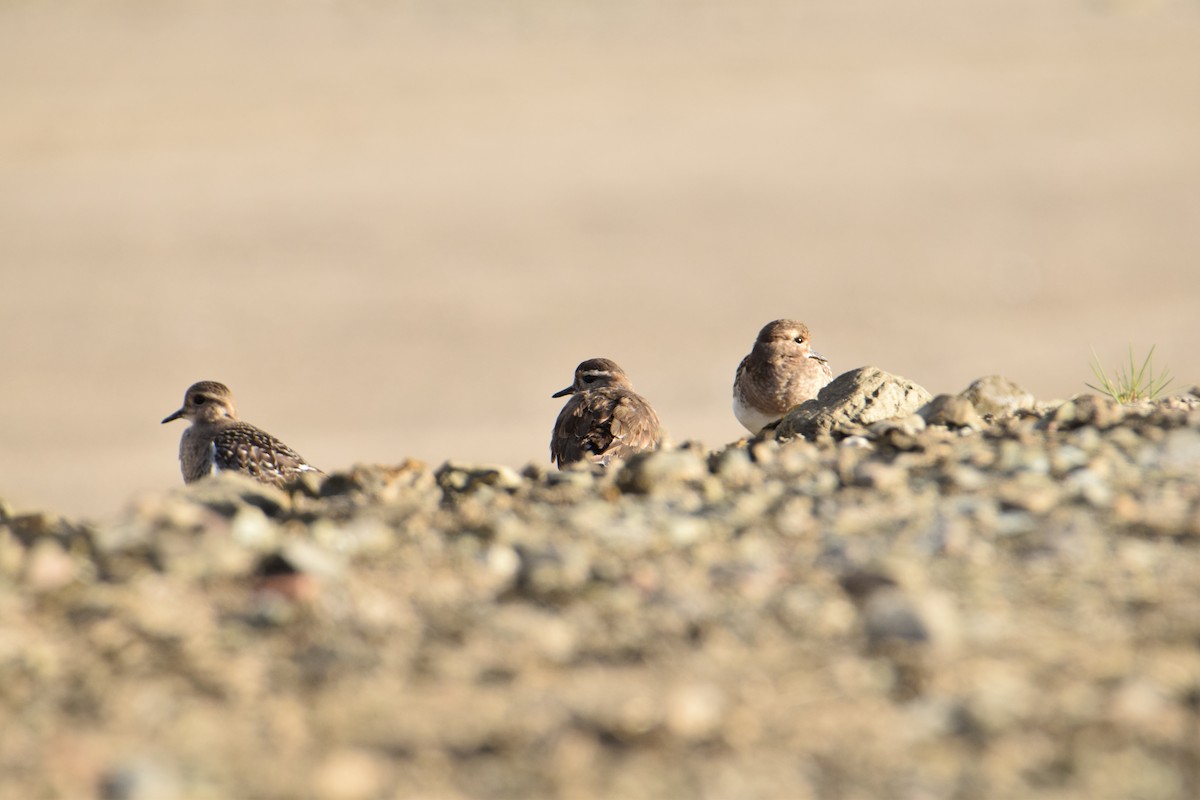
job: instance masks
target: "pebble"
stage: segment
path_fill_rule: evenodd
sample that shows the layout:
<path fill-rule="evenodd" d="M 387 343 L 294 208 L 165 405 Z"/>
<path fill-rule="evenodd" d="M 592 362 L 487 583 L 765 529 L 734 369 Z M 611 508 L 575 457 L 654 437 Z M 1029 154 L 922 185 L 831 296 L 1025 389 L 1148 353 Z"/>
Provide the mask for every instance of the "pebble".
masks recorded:
<path fill-rule="evenodd" d="M 1002 376 L 992 375 L 979 378 L 973 382 L 959 395 L 971 403 L 979 414 L 996 416 L 1012 414 L 1018 411 L 1032 409 L 1035 405 L 1035 398 L 1016 383 Z"/>
<path fill-rule="evenodd" d="M 369 800 L 380 796 L 383 785 L 385 771 L 376 755 L 360 749 L 342 748 L 327 755 L 316 765 L 312 779 L 312 784 L 315 796 L 331 800 Z"/>
<path fill-rule="evenodd" d="M 647 494 L 669 490 L 686 483 L 700 481 L 709 474 L 703 454 L 691 449 L 676 449 L 641 453 L 630 458 L 621 466 L 616 479 L 616 484 L 622 491 L 635 494 Z"/>
<path fill-rule="evenodd" d="M 922 407 L 918 413 L 928 424 L 945 426 L 953 428 L 965 428 L 977 431 L 984 427 L 984 421 L 970 401 L 963 396 L 942 394 L 935 397 Z"/>
<path fill-rule="evenodd" d="M 58 543 L 43 537 L 34 543 L 25 562 L 24 582 L 32 590 L 36 592 L 52 591 L 63 587 L 75 580 L 78 568 L 78 562 L 67 554 Z"/>

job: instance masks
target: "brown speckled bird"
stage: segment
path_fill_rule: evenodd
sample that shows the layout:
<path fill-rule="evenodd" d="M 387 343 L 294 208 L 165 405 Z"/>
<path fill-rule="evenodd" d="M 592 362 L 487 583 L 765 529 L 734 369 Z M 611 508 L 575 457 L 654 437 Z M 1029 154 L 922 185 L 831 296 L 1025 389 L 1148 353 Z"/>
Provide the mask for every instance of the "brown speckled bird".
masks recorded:
<path fill-rule="evenodd" d="M 200 381 L 187 389 L 182 407 L 161 421 L 165 423 L 182 418 L 192 423 L 183 433 L 180 446 L 181 469 L 185 483 L 191 483 L 218 471 L 240 472 L 266 484 L 282 486 L 306 472 L 323 473 L 310 465 L 297 453 L 275 437 L 248 423 L 239 420 L 231 391 L 223 384 L 212 381 Z"/>
<path fill-rule="evenodd" d="M 626 373 L 614 361 L 598 358 L 584 361 L 576 368 L 572 385 L 556 393 L 552 397 L 572 395 L 559 414 L 554 427 L 550 448 L 552 461 L 560 467 L 584 460 L 607 467 L 612 460 L 658 447 L 662 438 L 661 422 L 649 403 L 634 391 Z"/>
<path fill-rule="evenodd" d="M 789 410 L 803 402 L 816 397 L 820 389 L 832 380 L 832 371 L 826 359 L 810 349 L 810 332 L 805 323 L 781 318 L 769 323 L 761 329 L 750 353 L 739 363 L 733 387 L 733 410 L 739 422 L 754 434 L 783 417 Z"/>

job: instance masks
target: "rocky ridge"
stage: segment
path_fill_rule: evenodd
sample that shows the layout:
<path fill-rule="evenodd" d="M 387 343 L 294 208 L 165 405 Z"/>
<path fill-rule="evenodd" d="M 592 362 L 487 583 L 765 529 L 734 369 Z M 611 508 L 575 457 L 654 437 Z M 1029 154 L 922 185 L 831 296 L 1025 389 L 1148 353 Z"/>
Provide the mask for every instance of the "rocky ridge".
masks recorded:
<path fill-rule="evenodd" d="M 229 475 L 135 502 L 118 518 L 103 524 L 0 511 L 0 796 L 166 800 L 200 798 L 935 798 L 1190 798 L 1200 791 L 1200 391 L 1130 407 L 1091 394 L 1044 405 L 1004 378 L 981 379 L 959 395 L 938 395 L 871 367 L 842 375 L 764 436 L 710 453 L 695 444 L 635 457 L 606 473 L 456 464 L 360 466 L 282 492 Z"/>

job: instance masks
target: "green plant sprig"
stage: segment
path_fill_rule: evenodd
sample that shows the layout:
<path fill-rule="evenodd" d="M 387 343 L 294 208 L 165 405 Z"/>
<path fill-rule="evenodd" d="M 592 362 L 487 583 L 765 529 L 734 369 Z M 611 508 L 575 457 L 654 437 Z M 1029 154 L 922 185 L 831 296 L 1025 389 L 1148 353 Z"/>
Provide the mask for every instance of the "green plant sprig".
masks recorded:
<path fill-rule="evenodd" d="M 1090 365 L 1099 385 L 1085 383 L 1089 388 L 1111 397 L 1122 404 L 1127 404 L 1145 400 L 1154 400 L 1169 386 L 1173 379 L 1168 369 L 1164 368 L 1161 373 L 1155 375 L 1152 360 L 1155 347 L 1151 347 L 1146 357 L 1138 367 L 1130 345 L 1128 367 L 1119 367 L 1111 377 L 1103 367 L 1093 347 L 1093 361 Z"/>

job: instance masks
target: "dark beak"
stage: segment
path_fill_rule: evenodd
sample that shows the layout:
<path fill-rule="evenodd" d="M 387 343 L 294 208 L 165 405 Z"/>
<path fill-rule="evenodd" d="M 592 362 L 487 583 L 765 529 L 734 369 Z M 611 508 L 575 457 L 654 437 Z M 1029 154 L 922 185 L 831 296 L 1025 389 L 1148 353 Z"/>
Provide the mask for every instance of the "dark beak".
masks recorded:
<path fill-rule="evenodd" d="M 555 393 L 550 397 L 557 398 L 565 396 L 571 394 L 573 394 L 575 390 L 573 385 L 566 388 Z"/>
<path fill-rule="evenodd" d="M 185 409 L 181 408 L 168 416 L 162 420 L 162 424 L 163 424 L 182 418 Z"/>

